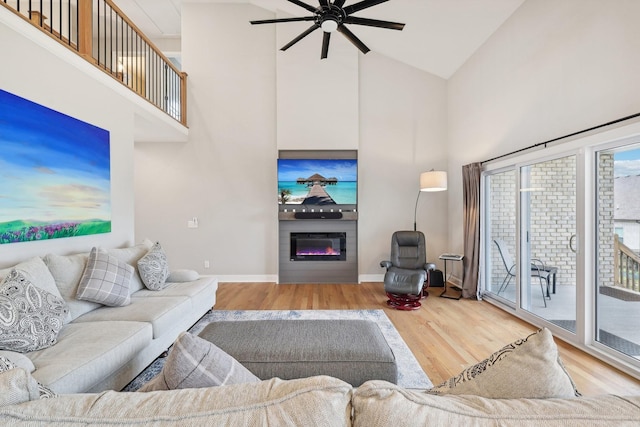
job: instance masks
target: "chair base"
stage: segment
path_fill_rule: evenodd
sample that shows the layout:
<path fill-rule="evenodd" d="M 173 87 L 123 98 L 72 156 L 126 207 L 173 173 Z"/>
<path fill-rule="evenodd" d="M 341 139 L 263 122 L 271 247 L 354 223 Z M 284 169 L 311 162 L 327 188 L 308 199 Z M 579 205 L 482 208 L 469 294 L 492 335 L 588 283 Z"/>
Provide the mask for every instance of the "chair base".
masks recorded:
<path fill-rule="evenodd" d="M 387 302 L 388 306 L 395 309 L 407 311 L 416 310 L 421 307 L 420 299 L 423 299 L 423 294 L 416 295 L 404 294 L 397 294 L 389 292 L 386 292 L 386 294 L 389 299 Z"/>

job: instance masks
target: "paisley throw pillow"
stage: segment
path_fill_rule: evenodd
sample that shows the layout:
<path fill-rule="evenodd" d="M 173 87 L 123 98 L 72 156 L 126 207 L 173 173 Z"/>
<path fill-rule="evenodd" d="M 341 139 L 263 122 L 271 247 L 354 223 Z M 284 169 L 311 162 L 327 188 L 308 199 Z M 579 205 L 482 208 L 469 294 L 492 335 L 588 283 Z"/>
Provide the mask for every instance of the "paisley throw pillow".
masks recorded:
<path fill-rule="evenodd" d="M 0 349 L 9 350 L 22 353 L 39 350 L 50 346 L 56 343 L 58 334 L 68 313 L 68 309 L 63 299 L 35 286 L 20 272 L 13 269 L 0 286 Z"/>

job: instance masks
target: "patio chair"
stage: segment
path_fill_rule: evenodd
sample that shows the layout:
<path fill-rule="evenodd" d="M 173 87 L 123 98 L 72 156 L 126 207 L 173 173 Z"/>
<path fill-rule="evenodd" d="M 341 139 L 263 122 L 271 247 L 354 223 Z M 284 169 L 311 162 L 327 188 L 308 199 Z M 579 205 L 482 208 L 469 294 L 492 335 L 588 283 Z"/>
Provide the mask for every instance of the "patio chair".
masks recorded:
<path fill-rule="evenodd" d="M 511 279 L 515 277 L 516 265 L 513 258 L 509 252 L 505 242 L 500 239 L 493 239 L 497 247 L 505 268 L 506 273 L 504 278 L 497 293 L 499 295 L 510 283 Z M 550 273 L 546 268 L 544 263 L 538 259 L 531 259 L 531 278 L 535 277 L 539 279 L 544 305 L 547 308 L 546 298 L 550 298 L 549 292 L 550 280 Z M 543 279 L 546 284 L 546 292 L 543 284 Z"/>

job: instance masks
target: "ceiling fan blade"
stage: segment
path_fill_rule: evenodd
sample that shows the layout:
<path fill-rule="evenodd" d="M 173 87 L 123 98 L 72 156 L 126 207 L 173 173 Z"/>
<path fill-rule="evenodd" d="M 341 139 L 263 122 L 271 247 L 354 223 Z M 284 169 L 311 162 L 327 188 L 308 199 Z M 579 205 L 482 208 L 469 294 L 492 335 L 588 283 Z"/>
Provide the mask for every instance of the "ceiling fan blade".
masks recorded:
<path fill-rule="evenodd" d="M 328 32 L 324 32 L 322 48 L 321 59 L 326 59 L 328 55 L 329 44 L 331 35 L 332 34 Z"/>
<path fill-rule="evenodd" d="M 250 23 L 254 25 L 257 24 L 264 24 L 279 23 L 284 22 L 305 21 L 311 21 L 315 19 L 315 16 L 309 16 L 307 17 L 283 18 L 279 19 L 258 20 L 250 21 Z"/>
<path fill-rule="evenodd" d="M 340 25 L 337 30 L 340 32 L 353 44 L 364 54 L 365 54 L 371 50 L 360 40 L 344 25 Z"/>
<path fill-rule="evenodd" d="M 333 4 L 333 5 L 337 7 L 342 8 L 343 4 L 344 6 L 345 0 L 335 0 Z"/>
<path fill-rule="evenodd" d="M 364 0 L 360 2 L 349 6 L 348 6 L 343 9 L 346 14 L 348 15 L 356 12 L 376 5 L 387 1 L 389 0 Z M 288 0 L 291 1 L 293 0 Z"/>
<path fill-rule="evenodd" d="M 315 7 L 298 0 L 288 0 L 288 1 L 306 9 L 311 12 L 315 13 L 317 10 L 317 8 Z"/>
<path fill-rule="evenodd" d="M 321 27 L 317 24 L 314 24 L 305 31 L 298 36 L 279 50 L 284 51 L 285 51 L 292 46 L 301 40 L 315 30 Z"/>
<path fill-rule="evenodd" d="M 402 30 L 406 24 L 400 23 L 372 19 L 349 16 L 344 19 L 344 23 L 369 26 L 397 30 Z"/>
<path fill-rule="evenodd" d="M 328 0 L 319 0 L 320 5 L 323 7 L 328 7 L 329 5 L 329 4 Z"/>

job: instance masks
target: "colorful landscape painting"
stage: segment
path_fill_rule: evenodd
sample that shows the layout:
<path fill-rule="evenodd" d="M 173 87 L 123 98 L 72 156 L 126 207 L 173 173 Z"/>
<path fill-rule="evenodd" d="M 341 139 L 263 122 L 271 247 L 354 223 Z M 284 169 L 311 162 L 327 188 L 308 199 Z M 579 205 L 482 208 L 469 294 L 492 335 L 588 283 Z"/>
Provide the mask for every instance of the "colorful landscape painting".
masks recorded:
<path fill-rule="evenodd" d="M 0 89 L 0 244 L 42 240 L 105 233 L 111 232 L 110 171 L 110 144 L 108 131 L 60 113 L 7 92 Z"/>

